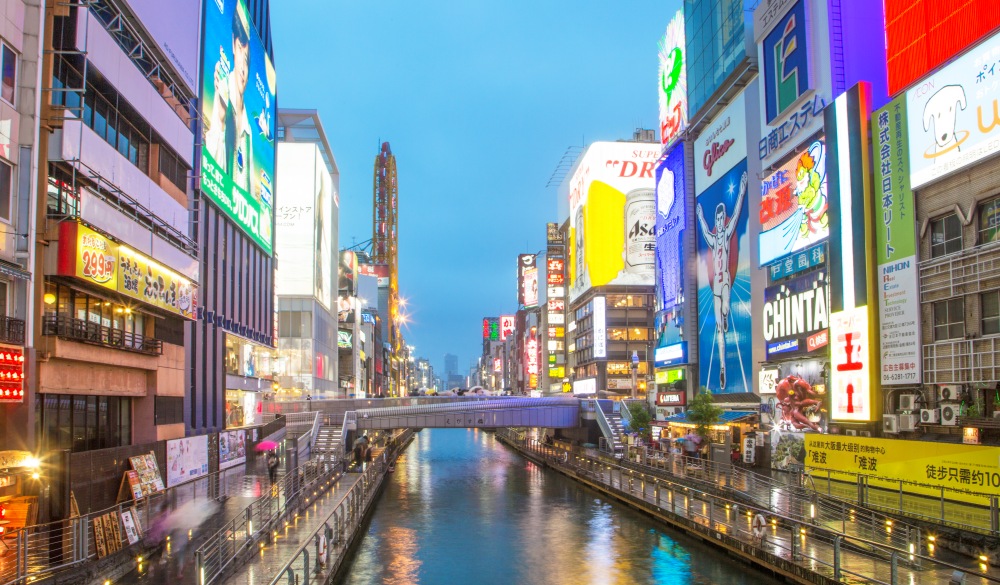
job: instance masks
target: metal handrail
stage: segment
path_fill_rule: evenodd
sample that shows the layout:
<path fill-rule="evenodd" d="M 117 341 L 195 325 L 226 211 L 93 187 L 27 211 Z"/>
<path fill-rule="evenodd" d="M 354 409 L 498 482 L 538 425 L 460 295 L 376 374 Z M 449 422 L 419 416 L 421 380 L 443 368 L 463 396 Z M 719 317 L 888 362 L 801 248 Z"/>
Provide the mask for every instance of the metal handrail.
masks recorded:
<path fill-rule="evenodd" d="M 711 493 L 680 483 L 635 471 L 617 463 L 597 459 L 575 450 L 571 460 L 570 451 L 554 448 L 529 438 L 516 438 L 502 428 L 496 434 L 524 449 L 543 457 L 548 464 L 556 468 L 564 468 L 570 473 L 601 484 L 609 491 L 628 500 L 638 500 L 647 505 L 651 505 L 661 512 L 678 515 L 672 493 L 682 494 L 686 501 L 684 517 L 691 520 L 692 512 L 689 499 L 699 500 L 715 511 L 720 504 L 728 510 L 745 508 L 748 519 L 759 513 L 767 514 L 767 524 L 774 533 L 783 528 L 789 530 L 790 560 L 811 571 L 818 572 L 811 564 L 820 564 L 830 568 L 838 581 L 843 573 L 850 573 L 869 582 L 893 585 L 898 584 L 896 570 L 900 562 L 921 568 L 924 563 L 929 563 L 932 570 L 958 571 L 994 583 L 1000 583 L 1000 578 L 942 561 L 922 554 L 920 547 L 901 549 L 861 537 L 843 534 L 818 525 L 809 525 L 807 529 L 798 519 Z M 743 549 L 750 548 L 755 556 L 768 554 L 777 542 L 768 542 L 768 548 L 763 547 L 764 542 L 753 538 L 750 531 L 740 527 L 742 522 L 720 522 L 713 511 L 701 516 L 705 522 L 696 522 L 692 529 L 706 533 L 716 539 L 734 538 Z M 848 571 L 841 563 L 843 542 L 852 544 L 851 553 L 868 558 L 873 566 L 872 574 Z M 821 545 L 830 544 L 834 548 L 833 563 L 809 555 L 801 548 L 795 546 L 795 542 L 807 533 L 811 539 Z M 890 581 L 882 581 L 875 575 L 878 562 L 891 562 Z M 664 483 L 671 493 L 669 502 L 664 502 L 662 496 Z M 653 489 L 652 502 L 646 484 L 651 481 Z M 725 526 L 726 530 L 720 531 L 719 526 Z M 628 491 L 624 488 L 627 479 Z M 740 514 L 731 514 L 735 518 Z"/>
<path fill-rule="evenodd" d="M 350 541 L 349 534 L 353 534 L 364 520 L 365 512 L 378 492 L 378 488 L 384 480 L 386 467 L 389 462 L 395 459 L 407 443 L 407 437 L 414 432 L 407 429 L 395 442 L 396 446 L 391 453 L 383 452 L 373 464 L 366 469 L 360 481 L 344 496 L 339 504 L 328 515 L 326 520 L 309 535 L 300 541 L 303 543 L 288 562 L 276 572 L 269 585 L 278 585 L 285 578 L 289 585 L 310 582 L 310 576 L 321 572 L 326 568 L 332 575 L 334 565 L 331 561 L 336 553 L 339 562 L 343 560 L 343 556 Z M 325 558 L 320 556 L 319 543 L 320 535 L 325 536 L 327 543 Z M 317 558 L 311 563 L 309 549 L 317 548 Z"/>
<path fill-rule="evenodd" d="M 614 445 L 616 437 L 603 409 L 599 405 L 595 410 L 598 425 L 606 439 L 612 446 L 612 452 L 615 452 Z"/>
<path fill-rule="evenodd" d="M 195 556 L 200 585 L 209 585 L 221 576 L 237 561 L 253 551 L 253 547 L 260 539 L 269 537 L 274 526 L 299 507 L 300 502 L 307 505 L 310 500 L 309 491 L 320 489 L 324 492 L 342 476 L 341 466 L 328 463 L 320 465 L 315 462 L 307 462 L 287 473 L 264 495 L 254 501 L 219 530 L 208 538 L 204 544 L 195 551 Z"/>
<path fill-rule="evenodd" d="M 42 335 L 56 336 L 76 341 L 151 355 L 160 355 L 162 351 L 162 341 L 154 338 L 110 327 L 84 320 L 74 318 L 66 314 L 49 314 L 42 317 Z"/>

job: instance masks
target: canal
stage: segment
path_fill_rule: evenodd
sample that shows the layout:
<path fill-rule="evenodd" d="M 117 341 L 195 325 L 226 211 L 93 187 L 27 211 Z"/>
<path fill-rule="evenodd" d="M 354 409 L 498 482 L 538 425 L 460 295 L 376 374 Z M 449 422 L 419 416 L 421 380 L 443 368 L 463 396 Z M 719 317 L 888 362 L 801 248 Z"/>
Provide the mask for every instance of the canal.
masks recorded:
<path fill-rule="evenodd" d="M 774 583 L 772 579 L 699 542 L 678 533 L 559 474 L 532 463 L 496 441 L 492 433 L 463 429 L 423 429 L 398 461 L 341 583 L 352 585 L 373 584 L 399 585 L 455 583 L 517 585 L 642 584 L 713 584 L 752 585 Z"/>

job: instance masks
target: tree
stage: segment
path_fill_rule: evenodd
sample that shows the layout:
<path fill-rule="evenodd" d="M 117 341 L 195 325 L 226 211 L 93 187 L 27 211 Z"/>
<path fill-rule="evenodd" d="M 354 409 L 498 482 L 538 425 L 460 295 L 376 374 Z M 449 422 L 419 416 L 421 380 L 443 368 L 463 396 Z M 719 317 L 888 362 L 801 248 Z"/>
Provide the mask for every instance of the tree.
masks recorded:
<path fill-rule="evenodd" d="M 709 439 L 709 435 L 710 427 L 718 423 L 723 413 L 722 409 L 714 404 L 711 393 L 708 389 L 702 388 L 700 393 L 692 399 L 687 411 L 687 419 L 696 424 L 696 433 L 704 439 Z"/>
<path fill-rule="evenodd" d="M 648 408 L 644 402 L 628 402 L 627 407 L 631 416 L 631 428 L 636 432 L 647 442 L 651 440 L 651 424 L 650 426 L 651 417 Z"/>

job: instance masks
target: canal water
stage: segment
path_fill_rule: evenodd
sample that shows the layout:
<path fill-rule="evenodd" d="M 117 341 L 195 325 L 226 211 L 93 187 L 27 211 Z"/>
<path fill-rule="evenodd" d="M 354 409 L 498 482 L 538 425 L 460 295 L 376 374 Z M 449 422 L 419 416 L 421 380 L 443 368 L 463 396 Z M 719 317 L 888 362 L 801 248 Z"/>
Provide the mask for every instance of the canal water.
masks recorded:
<path fill-rule="evenodd" d="M 539 467 L 498 442 L 492 433 L 463 429 L 423 429 L 398 461 L 373 514 L 370 524 L 340 583 L 352 585 L 467 584 L 471 585 L 696 584 L 756 585 L 775 582 L 767 576 L 734 561 L 718 551 L 682 535 L 555 472 Z"/>

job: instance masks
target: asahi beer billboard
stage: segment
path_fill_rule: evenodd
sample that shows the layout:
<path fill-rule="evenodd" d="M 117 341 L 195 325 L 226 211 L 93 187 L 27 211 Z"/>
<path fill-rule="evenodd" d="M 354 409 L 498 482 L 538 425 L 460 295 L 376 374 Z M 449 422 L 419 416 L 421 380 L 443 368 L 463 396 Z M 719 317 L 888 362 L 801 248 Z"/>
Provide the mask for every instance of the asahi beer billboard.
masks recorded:
<path fill-rule="evenodd" d="M 817 271 L 765 288 L 762 321 L 767 358 L 805 354 L 824 353 L 829 344 L 829 288 L 826 271 Z"/>
<path fill-rule="evenodd" d="M 875 216 L 876 255 L 878 268 L 878 296 L 880 316 L 881 370 L 881 385 L 909 385 L 922 383 L 919 289 L 917 259 L 915 201 L 910 185 L 910 175 L 907 133 L 907 109 L 905 96 L 899 96 L 874 114 L 872 121 L 873 151 L 877 208 Z"/>
<path fill-rule="evenodd" d="M 570 299 L 574 301 L 590 288 L 608 285 L 654 285 L 656 210 L 654 168 L 660 153 L 660 146 L 656 144 L 613 142 L 598 142 L 590 145 L 577 162 L 570 181 L 570 247 L 569 251 Z"/>

